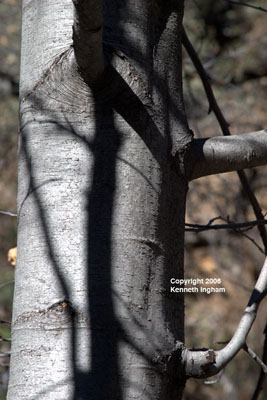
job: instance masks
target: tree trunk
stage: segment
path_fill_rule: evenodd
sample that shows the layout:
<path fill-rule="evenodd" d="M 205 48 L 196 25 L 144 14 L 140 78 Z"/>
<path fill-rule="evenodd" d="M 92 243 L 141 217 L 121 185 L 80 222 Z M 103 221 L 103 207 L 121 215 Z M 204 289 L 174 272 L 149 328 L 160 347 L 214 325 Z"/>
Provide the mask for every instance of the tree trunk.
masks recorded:
<path fill-rule="evenodd" d="M 191 139 L 183 109 L 181 78 L 181 28 L 183 9 L 182 1 L 111 0 L 104 2 L 104 33 L 105 77 L 101 85 L 91 88 L 81 79 L 75 60 L 72 44 L 73 9 L 70 0 L 23 0 L 21 86 L 18 215 L 18 256 L 13 317 L 11 369 L 8 400 L 58 400 L 79 399 L 102 400 L 177 400 L 181 398 L 184 380 L 180 367 L 179 343 L 183 341 L 183 296 L 170 292 L 170 277 L 183 278 L 184 215 L 187 186 L 184 169 L 184 161 Z"/>

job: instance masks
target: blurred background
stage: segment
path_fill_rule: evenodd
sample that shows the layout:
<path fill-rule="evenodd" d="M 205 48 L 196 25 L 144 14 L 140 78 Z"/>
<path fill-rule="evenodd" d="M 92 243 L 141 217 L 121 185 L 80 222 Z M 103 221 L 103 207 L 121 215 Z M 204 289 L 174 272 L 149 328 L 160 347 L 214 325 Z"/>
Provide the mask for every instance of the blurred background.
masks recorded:
<path fill-rule="evenodd" d="M 225 0 L 185 0 L 186 5 L 184 25 L 191 40 L 210 78 L 219 105 L 228 123 L 232 134 L 257 131 L 267 127 L 267 57 L 266 12 Z M 200 233 L 186 233 L 185 260 L 185 274 L 187 278 L 220 278 L 227 292 L 220 294 L 186 294 L 186 345 L 190 347 L 203 347 L 219 349 L 223 346 L 217 342 L 227 342 L 233 335 L 249 297 L 254 284 L 264 260 L 264 249 L 257 227 L 241 234 L 232 230 L 209 231 Z M 190 183 L 187 204 L 186 222 L 204 224 L 219 216 L 237 222 L 255 220 L 254 212 L 235 172 L 198 179 Z M 225 370 L 217 383 L 207 385 L 201 380 L 189 380 L 184 395 L 185 400 L 211 399 L 230 400 L 245 400 L 252 399 L 258 379 L 260 367 L 242 350 Z M 222 134 L 213 113 L 209 113 L 209 105 L 199 77 L 185 51 L 184 53 L 184 95 L 187 114 L 190 126 L 196 137 L 208 137 Z M 266 167 L 246 170 L 247 177 L 265 216 L 267 209 Z M 266 298 L 261 305 L 257 319 L 246 343 L 258 354 L 262 357 L 266 319 Z M 267 1 L 247 1 L 255 7 L 267 8 Z M 267 400 L 267 388 L 266 383 L 258 399 Z M 224 223 L 219 220 L 215 223 Z"/>
<path fill-rule="evenodd" d="M 0 210 L 16 212 L 17 162 L 18 107 L 18 91 L 19 73 L 21 14 L 21 1 L 15 0 L 1 0 L 0 3 Z M 8 370 L 9 358 L 4 356 L 10 352 L 10 326 L 8 323 L 11 319 L 13 290 L 14 268 L 8 261 L 7 254 L 10 248 L 16 247 L 16 227 L 17 223 L 16 218 L 8 215 L 0 214 L 0 321 L 0 400 L 6 399 L 6 389 L 8 378 Z"/>
<path fill-rule="evenodd" d="M 217 100 L 233 134 L 260 130 L 267 127 L 267 53 L 266 12 L 226 0 L 186 0 L 184 26 L 210 78 Z M 226 342 L 232 337 L 264 260 L 264 250 L 256 227 L 245 232 L 226 230 L 199 232 L 186 232 L 185 259 L 185 278 L 220 278 L 226 291 L 220 294 L 185 294 L 186 327 L 186 345 L 190 348 L 194 347 L 221 348 L 220 342 Z M 0 0 L 0 211 L 16 212 L 18 105 L 19 64 L 21 11 L 21 0 Z M 255 219 L 251 206 L 235 172 L 203 178 L 190 182 L 187 206 L 186 223 L 207 224 L 212 218 L 221 217 L 236 222 L 242 222 Z M 252 399 L 260 371 L 259 365 L 243 351 L 239 353 L 214 384 L 207 384 L 202 380 L 189 380 L 184 395 L 184 400 L 212 399 L 225 400 Z M 16 246 L 16 217 L 0 213 L 0 400 L 6 399 L 10 342 L 10 327 L 13 291 L 14 267 L 8 260 L 8 251 Z M 213 113 L 209 113 L 209 106 L 200 79 L 186 52 L 184 50 L 184 99 L 190 126 L 196 137 L 220 136 L 221 132 Z M 260 203 L 264 216 L 267 210 L 266 166 L 246 171 L 250 184 Z M 266 318 L 266 299 L 260 305 L 260 313 L 249 336 L 248 344 L 258 355 L 262 356 Z M 255 7 L 267 8 L 267 0 L 252 0 L 248 3 Z M 257 399 L 267 400 L 267 383 Z"/>

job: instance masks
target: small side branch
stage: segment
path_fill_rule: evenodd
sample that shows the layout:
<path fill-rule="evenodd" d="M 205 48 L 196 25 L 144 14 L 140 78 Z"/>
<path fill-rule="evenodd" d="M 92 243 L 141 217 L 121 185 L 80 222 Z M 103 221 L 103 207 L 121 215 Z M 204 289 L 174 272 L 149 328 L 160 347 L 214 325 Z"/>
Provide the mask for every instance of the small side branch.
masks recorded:
<path fill-rule="evenodd" d="M 13 213 L 9 211 L 0 211 L 0 214 L 6 215 L 14 217 L 17 217 L 17 214 Z"/>
<path fill-rule="evenodd" d="M 262 368 L 257 382 L 256 387 L 251 400 L 257 400 L 263 387 L 264 379 L 266 375 Z M 264 342 L 264 343 L 262 359 L 262 362 L 266 364 L 267 360 L 267 323 L 264 330 L 265 337 Z"/>
<path fill-rule="evenodd" d="M 263 12 L 267 12 L 267 8 L 266 10 L 265 8 L 256 6 L 246 3 L 234 0 L 224 0 L 227 2 L 235 5 L 239 5 L 244 6 L 258 10 Z"/>
<path fill-rule="evenodd" d="M 15 281 L 14 280 L 10 280 L 10 281 L 2 283 L 0 283 L 0 288 L 2 288 L 9 285 L 14 283 Z"/>
<path fill-rule="evenodd" d="M 221 217 L 218 217 L 217 220 L 220 219 L 227 222 L 228 223 L 222 224 L 216 224 L 208 223 L 204 225 L 205 224 L 197 224 L 185 223 L 186 228 L 185 229 L 186 232 L 195 232 L 197 233 L 209 230 L 233 229 L 235 230 L 238 229 L 251 229 L 251 228 L 260 224 L 267 224 L 267 219 L 250 221 L 237 223 L 233 222 L 232 222 Z"/>
<path fill-rule="evenodd" d="M 261 368 L 264 373 L 267 374 L 267 367 L 257 354 L 250 348 L 249 348 L 246 343 L 243 347 L 243 350 L 247 352 L 247 353 Z"/>
<path fill-rule="evenodd" d="M 0 342 L 11 342 L 11 339 L 9 338 L 5 338 L 1 336 L 0 337 Z"/>
<path fill-rule="evenodd" d="M 11 325 L 11 322 L 10 321 L 2 320 L 1 318 L 0 323 L 0 324 L 4 324 Z"/>
<path fill-rule="evenodd" d="M 209 175 L 239 170 L 263 165 L 267 164 L 267 130 L 263 130 L 261 131 L 225 137 L 216 137 L 205 139 L 194 139 L 189 164 L 193 166 L 189 179 L 190 180 Z"/>
<path fill-rule="evenodd" d="M 192 350 L 185 349 L 183 353 L 183 360 L 186 377 L 205 378 L 215 375 L 225 367 L 246 344 L 246 339 L 256 317 L 259 304 L 266 295 L 267 291 L 267 258 L 266 258 L 260 274 L 247 306 L 244 312 L 234 336 L 224 348 L 218 351 L 210 350 Z"/>
<path fill-rule="evenodd" d="M 75 57 L 81 74 L 84 80 L 89 84 L 93 84 L 97 83 L 103 74 L 104 70 L 104 61 L 102 41 L 103 24 L 102 5 L 102 0 L 73 0 L 74 8 L 73 40 Z"/>

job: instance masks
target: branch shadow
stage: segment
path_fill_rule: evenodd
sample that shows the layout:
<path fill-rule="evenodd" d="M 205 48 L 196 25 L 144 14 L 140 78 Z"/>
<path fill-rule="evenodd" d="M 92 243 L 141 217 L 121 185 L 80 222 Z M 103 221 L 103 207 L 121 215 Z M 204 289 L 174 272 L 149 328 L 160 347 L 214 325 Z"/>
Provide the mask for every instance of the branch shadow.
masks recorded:
<path fill-rule="evenodd" d="M 119 366 L 119 342 L 123 341 L 131 346 L 155 368 L 155 365 L 149 354 L 138 348 L 121 325 L 116 315 L 114 295 L 112 284 L 112 232 L 117 165 L 122 136 L 114 121 L 114 113 L 118 114 L 141 138 L 158 163 L 162 171 L 164 186 L 170 181 L 170 170 L 174 177 L 182 175 L 176 166 L 175 160 L 165 156 L 171 152 L 172 138 L 168 134 L 169 130 L 168 121 L 163 133 L 159 130 L 145 106 L 119 74 L 112 67 L 109 71 L 113 81 L 112 88 L 115 94 L 103 102 L 98 93 L 93 93 L 95 133 L 93 137 L 81 135 L 74 122 L 68 119 L 68 113 L 63 110 L 59 119 L 55 110 L 47 110 L 44 97 L 51 94 L 52 81 L 44 82 L 27 100 L 37 112 L 45 110 L 44 120 L 38 123 L 48 123 L 57 136 L 63 134 L 73 138 L 78 138 L 92 155 L 93 161 L 92 171 L 87 171 L 91 176 L 86 190 L 86 207 L 85 211 L 87 244 L 86 279 L 88 312 L 85 316 L 88 341 L 90 348 L 90 368 L 85 369 L 80 366 L 78 358 L 79 346 L 79 312 L 71 302 L 72 294 L 72 287 L 62 273 L 64 266 L 57 256 L 48 222 L 49 218 L 46 207 L 39 190 L 43 186 L 49 184 L 50 180 L 41 183 L 34 181 L 37 173 L 31 161 L 33 156 L 27 137 L 31 135 L 31 121 L 21 124 L 21 150 L 26 159 L 30 184 L 28 192 L 21 205 L 23 208 L 28 196 L 33 196 L 36 202 L 50 260 L 54 268 L 63 294 L 62 301 L 67 303 L 66 311 L 71 329 L 71 354 L 72 374 L 74 386 L 73 400 L 108 400 L 112 399 L 123 400 L 121 374 Z M 174 251 L 175 244 L 169 244 L 169 229 L 178 229 L 175 225 L 177 220 L 160 220 L 161 232 L 157 232 L 166 254 L 164 285 L 168 287 L 169 277 L 173 272 L 178 250 Z M 164 306 L 166 313 L 166 319 L 169 323 L 170 330 L 178 339 L 181 329 L 181 319 L 175 320 L 177 300 L 172 301 L 167 295 Z M 156 190 L 150 180 L 134 165 L 127 160 L 123 160 L 141 176 L 153 190 Z M 183 122 L 184 118 L 169 97 L 166 107 L 170 107 L 172 113 L 177 112 L 176 119 Z M 158 194 L 161 210 L 169 205 L 162 187 L 162 193 Z M 146 339 L 156 350 L 157 344 L 152 342 L 158 332 L 145 332 Z M 132 315 L 133 324 L 141 329 L 147 321 L 136 321 Z M 173 188 L 174 199 L 180 189 Z M 47 388 L 47 393 L 55 387 L 52 385 Z M 162 80 L 158 90 L 163 90 Z M 155 40 L 159 40 L 160 32 L 158 32 Z M 140 61 L 142 54 L 138 54 Z M 55 78 L 55 91 L 57 83 Z M 58 74 L 55 67 L 54 73 Z M 180 308 L 182 303 L 179 298 Z M 59 88 L 59 100 L 61 94 Z M 149 398 L 148 392 L 145 398 Z"/>
<path fill-rule="evenodd" d="M 35 178 L 38 173 L 34 168 L 31 161 L 33 155 L 27 138 L 31 130 L 30 122 L 21 125 L 20 144 L 21 153 L 26 160 L 29 178 L 29 187 L 27 193 L 20 206 L 19 215 L 29 196 L 34 196 L 37 205 L 46 244 L 51 262 L 56 272 L 59 284 L 63 294 L 62 301 L 68 301 L 69 322 L 71 326 L 71 333 L 72 364 L 74 388 L 73 400 L 84 399 L 109 399 L 111 395 L 120 400 L 121 392 L 118 376 L 118 353 L 119 329 L 114 310 L 111 283 L 111 231 L 114 193 L 116 189 L 116 170 L 115 165 L 116 157 L 120 144 L 120 137 L 113 124 L 113 111 L 110 105 L 98 105 L 96 100 L 95 121 L 95 135 L 91 143 L 85 139 L 83 141 L 88 147 L 94 158 L 92 174 L 92 185 L 88 187 L 86 195 L 87 199 L 86 213 L 87 225 L 87 245 L 88 249 L 87 272 L 88 315 L 86 317 L 88 321 L 88 335 L 91 334 L 91 364 L 90 371 L 84 372 L 77 363 L 78 340 L 77 323 L 77 313 L 70 301 L 72 296 L 71 287 L 62 274 L 63 266 L 56 256 L 56 250 L 49 230 L 47 210 L 39 191 L 41 187 L 50 183 L 49 179 L 40 184 L 35 182 Z M 48 122 L 56 127 L 57 133 L 64 131 L 71 136 L 77 136 L 74 128 L 70 125 L 68 129 L 54 118 L 49 117 Z M 42 100 L 39 96 L 31 99 L 32 106 L 36 103 L 39 107 Z M 53 390 L 54 384 L 47 391 Z M 53 183 L 60 179 L 52 179 Z M 42 391 L 39 395 L 46 393 Z"/>
<path fill-rule="evenodd" d="M 121 391 L 119 379 L 118 354 L 119 328 L 115 314 L 112 292 L 111 262 L 112 252 L 111 234 L 113 213 L 113 205 L 116 188 L 116 158 L 120 145 L 120 136 L 114 127 L 112 107 L 108 104 L 101 106 L 96 97 L 95 122 L 96 133 L 91 148 L 94 158 L 92 185 L 87 194 L 88 234 L 88 252 L 87 273 L 89 316 L 91 331 L 91 374 L 82 374 L 74 370 L 76 392 L 74 398 L 88 398 L 88 388 L 93 386 L 94 390 L 90 394 L 92 399 L 109 399 L 112 392 L 115 399 L 121 399 Z M 75 341 L 72 346 L 75 350 Z"/>

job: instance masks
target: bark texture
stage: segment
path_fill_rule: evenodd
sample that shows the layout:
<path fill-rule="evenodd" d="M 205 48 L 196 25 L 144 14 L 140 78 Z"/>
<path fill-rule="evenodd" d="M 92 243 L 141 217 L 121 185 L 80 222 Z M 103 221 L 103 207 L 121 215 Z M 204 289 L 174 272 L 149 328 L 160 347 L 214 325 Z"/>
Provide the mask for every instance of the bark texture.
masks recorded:
<path fill-rule="evenodd" d="M 181 349 L 178 344 L 183 341 L 183 297 L 169 292 L 169 279 L 183 277 L 183 239 L 186 186 L 184 159 L 191 141 L 182 105 L 180 36 L 183 8 L 182 1 L 104 1 L 104 51 L 106 68 L 101 89 L 90 88 L 80 76 L 71 43 L 73 10 L 71 2 L 66 0 L 45 2 L 24 0 L 23 9 L 19 171 L 18 216 L 18 257 L 13 318 L 11 371 L 8 400 L 66 400 L 70 399 L 115 400 L 137 399 L 172 400 L 181 398 L 184 377 L 179 372 Z"/>
<path fill-rule="evenodd" d="M 189 181 L 203 176 L 239 170 L 246 168 L 261 166 L 267 164 L 267 130 L 262 130 L 260 131 L 237 135 L 222 137 L 216 137 L 205 139 L 195 139 L 192 144 L 190 155 L 187 160 Z"/>

